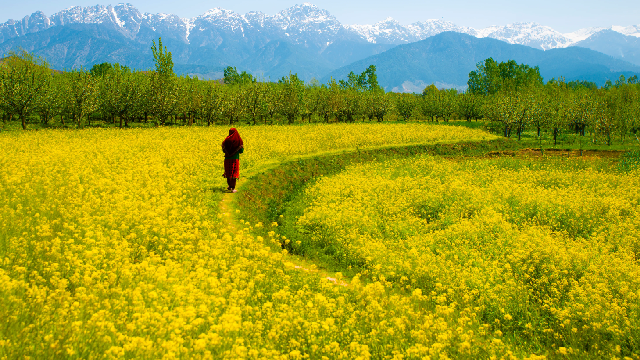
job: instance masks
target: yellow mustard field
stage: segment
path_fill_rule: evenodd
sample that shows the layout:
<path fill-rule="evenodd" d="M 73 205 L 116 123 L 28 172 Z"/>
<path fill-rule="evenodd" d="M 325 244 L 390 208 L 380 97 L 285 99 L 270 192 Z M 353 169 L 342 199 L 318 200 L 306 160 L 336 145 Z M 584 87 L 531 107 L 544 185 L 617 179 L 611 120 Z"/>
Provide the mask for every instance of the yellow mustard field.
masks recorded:
<path fill-rule="evenodd" d="M 449 296 L 433 308 L 429 291 L 409 293 L 399 292 L 382 279 L 368 283 L 348 278 L 349 286 L 337 286 L 316 273 L 297 270 L 286 252 L 272 252 L 271 241 L 252 234 L 252 228 L 264 225 L 239 223 L 243 210 L 219 211 L 224 185 L 220 145 L 228 128 L 207 128 L 53 131 L 0 134 L 0 358 L 63 358 L 67 359 L 128 358 L 364 359 L 371 358 L 506 358 L 532 355 L 507 346 L 481 316 L 484 310 L 451 303 Z M 241 159 L 241 177 L 295 156 L 389 145 L 483 140 L 493 136 L 464 128 L 422 125 L 342 125 L 238 127 L 247 148 Z M 630 260 L 603 252 L 611 282 L 623 273 L 629 275 L 608 302 L 592 312 L 604 320 L 614 304 L 622 309 L 617 312 L 632 322 L 630 305 L 614 303 L 637 295 Z M 605 296 L 604 291 L 618 284 L 595 284 L 597 291 L 584 296 Z M 628 332 L 617 322 L 606 326 L 616 326 L 615 340 Z M 627 254 L 623 240 L 618 240 L 620 254 Z M 441 279 L 447 291 L 456 284 Z M 558 255 L 550 248 L 547 256 Z M 637 212 L 629 205 L 631 216 Z"/>
<path fill-rule="evenodd" d="M 305 210 L 295 223 L 304 235 L 292 246 L 299 252 L 320 251 L 359 273 L 359 277 L 412 295 L 412 299 L 437 313 L 447 312 L 447 320 L 455 329 L 458 354 L 488 339 L 521 356 L 533 354 L 556 358 L 640 358 L 640 172 L 620 173 L 606 160 L 556 159 L 450 159 L 423 156 L 414 158 L 356 165 L 337 175 L 320 179 L 303 194 Z M 381 322 L 380 329 L 388 329 L 389 323 Z M 480 357 L 490 357 L 488 353 L 480 352 Z"/>

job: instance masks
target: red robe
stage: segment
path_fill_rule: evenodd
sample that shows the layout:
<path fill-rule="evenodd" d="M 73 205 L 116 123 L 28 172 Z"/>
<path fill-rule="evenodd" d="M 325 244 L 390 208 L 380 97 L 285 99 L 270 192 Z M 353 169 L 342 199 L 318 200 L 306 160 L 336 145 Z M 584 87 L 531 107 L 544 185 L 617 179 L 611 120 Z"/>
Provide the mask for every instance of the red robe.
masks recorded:
<path fill-rule="evenodd" d="M 222 149 L 225 154 L 225 157 L 230 157 L 238 153 L 243 147 L 243 141 L 239 134 L 235 128 L 231 128 L 229 131 L 229 134 L 222 143 Z M 224 163 L 224 172 L 223 177 L 228 178 L 239 179 L 239 159 L 231 159 L 225 158 Z"/>

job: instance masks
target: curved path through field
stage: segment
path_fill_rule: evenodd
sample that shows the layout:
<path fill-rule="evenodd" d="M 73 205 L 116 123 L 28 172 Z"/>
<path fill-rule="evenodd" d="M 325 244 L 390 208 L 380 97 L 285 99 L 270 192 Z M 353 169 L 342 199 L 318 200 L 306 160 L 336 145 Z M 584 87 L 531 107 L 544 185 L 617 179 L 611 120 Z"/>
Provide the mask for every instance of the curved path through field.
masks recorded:
<path fill-rule="evenodd" d="M 270 218 L 269 214 L 283 210 L 291 196 L 304 187 L 306 183 L 316 177 L 335 174 L 343 170 L 350 164 L 394 158 L 401 158 L 424 154 L 451 156 L 481 156 L 491 152 L 519 149 L 515 142 L 502 140 L 479 141 L 464 143 L 446 143 L 422 145 L 409 145 L 387 146 L 364 150 L 345 151 L 338 153 L 321 153 L 289 160 L 258 172 L 251 174 L 238 184 L 238 193 L 225 193 L 219 205 L 223 223 L 229 231 L 254 231 L 256 235 L 265 234 L 264 227 L 253 228 L 256 223 L 270 224 L 278 218 Z M 323 268 L 322 264 L 317 264 L 311 259 L 288 253 L 287 266 L 301 271 L 317 272 L 319 276 L 337 285 L 348 286 L 348 280 L 341 280 L 341 275 Z M 245 223 L 246 218 L 252 219 Z"/>

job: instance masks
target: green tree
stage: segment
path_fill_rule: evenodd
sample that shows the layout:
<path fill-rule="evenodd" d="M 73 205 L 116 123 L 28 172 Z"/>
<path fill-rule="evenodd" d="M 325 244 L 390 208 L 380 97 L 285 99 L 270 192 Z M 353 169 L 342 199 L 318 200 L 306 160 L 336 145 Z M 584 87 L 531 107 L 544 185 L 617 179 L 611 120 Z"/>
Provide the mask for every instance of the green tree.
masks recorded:
<path fill-rule="evenodd" d="M 569 119 L 574 113 L 574 116 L 581 116 L 576 114 L 576 109 L 572 104 L 571 94 L 567 90 L 567 85 L 563 82 L 552 82 L 545 85 L 546 99 L 548 100 L 543 109 L 544 115 L 547 119 L 548 125 L 552 131 L 555 147 L 557 144 L 557 139 L 561 130 L 567 126 Z"/>
<path fill-rule="evenodd" d="M 346 81 L 342 80 L 339 81 L 340 87 L 343 89 L 349 89 L 359 91 L 378 91 L 382 90 L 377 81 L 376 69 L 376 65 L 370 65 L 365 71 L 360 74 L 356 74 L 352 71 L 349 73 Z"/>
<path fill-rule="evenodd" d="M 289 76 L 284 77 L 278 82 L 281 90 L 281 102 L 280 113 L 287 119 L 289 124 L 293 123 L 295 119 L 299 116 L 302 110 L 302 103 L 304 87 L 304 82 L 297 77 L 297 74 L 291 74 L 290 72 Z"/>
<path fill-rule="evenodd" d="M 477 63 L 477 70 L 469 72 L 468 88 L 468 92 L 475 94 L 486 95 L 494 94 L 501 90 L 518 91 L 523 88 L 543 84 L 543 80 L 538 67 L 531 67 L 525 64 L 517 64 L 514 60 L 498 63 L 490 57 L 483 62 Z"/>
<path fill-rule="evenodd" d="M 137 84 L 134 77 L 129 68 L 115 64 L 110 71 L 103 74 L 99 83 L 99 104 L 101 111 L 107 115 L 112 121 L 119 117 L 120 127 L 127 126 L 134 113 L 134 109 L 141 96 L 137 89 Z"/>
<path fill-rule="evenodd" d="M 399 93 L 401 94 L 396 94 L 394 103 L 397 113 L 406 121 L 412 116 L 413 112 L 418 104 L 416 96 L 414 94 L 404 93 Z"/>
<path fill-rule="evenodd" d="M 247 108 L 245 103 L 246 99 L 244 93 L 246 90 L 242 87 L 238 85 L 233 86 L 226 86 L 222 87 L 220 92 L 219 115 L 222 121 L 228 120 L 229 126 L 239 121 L 246 113 Z"/>
<path fill-rule="evenodd" d="M 151 73 L 151 78 L 148 97 L 149 112 L 154 115 L 156 125 L 164 125 L 169 117 L 175 113 L 177 102 L 177 79 L 173 71 L 173 67 L 172 54 L 163 45 L 160 37 L 157 48 L 154 40 L 152 48 L 156 70 Z"/>
<path fill-rule="evenodd" d="M 353 89 L 340 89 L 340 96 L 342 97 L 341 106 L 336 110 L 335 114 L 339 120 L 346 122 L 353 122 L 360 114 L 362 109 L 360 99 L 361 97 L 357 90 Z"/>
<path fill-rule="evenodd" d="M 248 116 L 255 126 L 259 118 L 261 120 L 267 116 L 267 106 L 266 106 L 268 86 L 264 83 L 258 82 L 247 85 L 244 94 L 246 98 L 245 103 L 247 107 L 246 112 Z"/>
<path fill-rule="evenodd" d="M 153 54 L 155 65 L 156 73 L 163 77 L 172 78 L 176 76 L 173 70 L 174 65 L 172 59 L 172 54 L 167 50 L 166 46 L 163 47 L 161 38 L 159 38 L 157 47 L 155 41 L 156 40 L 152 41 L 152 45 L 151 49 Z"/>
<path fill-rule="evenodd" d="M 98 95 L 97 80 L 89 73 L 81 69 L 79 70 L 72 70 L 64 74 L 65 82 L 64 90 L 65 92 L 65 107 L 66 111 L 72 118 L 78 127 L 82 127 L 84 118 L 90 113 L 96 109 L 98 104 L 97 99 Z"/>
<path fill-rule="evenodd" d="M 211 124 L 215 119 L 220 107 L 220 86 L 217 82 L 213 81 L 202 81 L 201 84 L 202 100 L 200 103 L 200 113 L 205 120 L 207 121 L 207 125 L 211 125 Z"/>
<path fill-rule="evenodd" d="M 14 114 L 18 116 L 21 122 L 22 128 L 26 129 L 26 116 L 35 109 L 43 94 L 43 89 L 47 88 L 51 80 L 51 71 L 45 61 L 25 51 L 17 52 L 11 52 L 3 61 L 0 65 L 0 86 L 2 89 L 0 103 L 0 107 L 9 114 Z"/>
<path fill-rule="evenodd" d="M 482 118 L 482 108 L 484 99 L 483 97 L 469 92 L 465 92 L 459 96 L 458 100 L 458 104 L 459 114 L 469 121 L 472 119 L 478 119 Z"/>
<path fill-rule="evenodd" d="M 60 90 L 63 88 L 64 80 L 62 73 L 52 73 L 51 80 L 49 84 L 41 89 L 41 96 L 37 104 L 36 109 L 40 116 L 41 123 L 44 125 L 48 125 L 50 120 L 51 120 L 56 116 L 62 114 L 64 93 Z"/>
<path fill-rule="evenodd" d="M 113 71 L 114 67 L 115 66 L 110 63 L 106 62 L 105 62 L 98 64 L 94 64 L 90 70 L 90 74 L 95 77 L 101 77 L 108 74 Z"/>
<path fill-rule="evenodd" d="M 249 85 L 257 82 L 257 79 L 250 74 L 243 70 L 242 73 L 238 73 L 237 68 L 229 66 L 224 69 L 224 83 L 230 85 Z"/>
<path fill-rule="evenodd" d="M 363 94 L 363 108 L 365 116 L 372 121 L 374 117 L 378 122 L 382 122 L 390 107 L 390 103 L 388 95 L 383 92 L 385 91 L 370 91 Z"/>

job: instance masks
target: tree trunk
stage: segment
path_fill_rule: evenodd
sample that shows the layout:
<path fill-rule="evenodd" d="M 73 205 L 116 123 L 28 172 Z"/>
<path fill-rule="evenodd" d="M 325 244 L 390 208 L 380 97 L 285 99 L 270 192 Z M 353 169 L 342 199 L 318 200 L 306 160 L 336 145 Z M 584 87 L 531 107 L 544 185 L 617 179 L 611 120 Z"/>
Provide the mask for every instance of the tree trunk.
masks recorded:
<path fill-rule="evenodd" d="M 21 116 L 20 117 L 23 130 L 26 130 L 26 117 L 24 113 L 23 113 L 19 115 Z"/>
<path fill-rule="evenodd" d="M 122 128 L 123 128 L 123 118 L 121 117 L 119 117 L 119 127 Z"/>
<path fill-rule="evenodd" d="M 557 144 L 557 138 L 558 132 L 558 128 L 554 128 L 553 130 L 554 146 L 558 145 Z"/>
<path fill-rule="evenodd" d="M 521 136 L 522 130 L 521 126 L 518 126 L 517 132 L 518 136 L 518 141 L 520 141 L 521 140 Z"/>
<path fill-rule="evenodd" d="M 537 136 L 540 137 L 541 129 L 541 128 L 539 125 L 537 128 Z"/>

